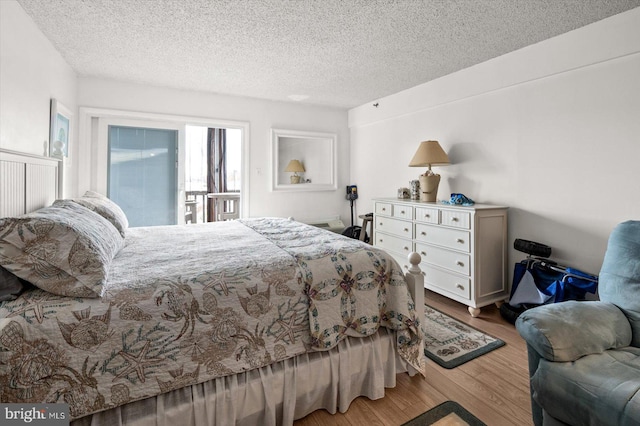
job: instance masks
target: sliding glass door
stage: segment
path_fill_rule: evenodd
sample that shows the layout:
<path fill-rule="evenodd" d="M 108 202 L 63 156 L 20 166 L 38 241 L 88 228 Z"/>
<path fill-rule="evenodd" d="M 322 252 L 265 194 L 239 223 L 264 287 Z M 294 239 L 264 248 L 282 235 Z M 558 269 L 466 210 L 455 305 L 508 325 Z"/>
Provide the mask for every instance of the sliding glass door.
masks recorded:
<path fill-rule="evenodd" d="M 192 203 L 194 211 L 190 218 L 191 223 L 202 222 L 210 222 L 240 216 L 238 207 L 241 203 L 242 169 L 242 130 L 237 128 L 215 128 L 199 125 L 186 125 L 185 182 L 186 203 Z"/>
<path fill-rule="evenodd" d="M 109 197 L 124 210 L 131 227 L 142 226 L 169 225 L 177 224 L 178 188 L 178 130 L 170 129 L 149 128 L 108 125 L 108 175 L 107 192 Z"/>
<path fill-rule="evenodd" d="M 122 207 L 129 220 L 131 227 L 193 223 L 207 221 L 206 208 L 209 193 L 232 192 L 240 202 L 235 211 L 240 218 L 248 214 L 248 190 L 246 145 L 245 140 L 249 127 L 248 123 L 223 121 L 146 113 L 81 108 L 80 135 L 91 142 L 91 162 L 85 166 L 91 170 L 90 181 L 80 185 L 106 195 Z M 211 130 L 224 129 L 226 136 L 225 163 L 227 184 L 223 187 L 210 188 L 207 181 L 209 165 L 208 136 Z M 189 182 L 185 192 L 185 176 Z"/>

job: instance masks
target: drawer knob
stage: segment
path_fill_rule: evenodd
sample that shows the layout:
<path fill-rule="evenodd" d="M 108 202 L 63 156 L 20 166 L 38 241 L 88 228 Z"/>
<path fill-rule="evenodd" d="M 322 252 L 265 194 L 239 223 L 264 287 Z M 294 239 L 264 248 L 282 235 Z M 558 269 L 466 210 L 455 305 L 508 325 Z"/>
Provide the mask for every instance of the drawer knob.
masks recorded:
<path fill-rule="evenodd" d="M 456 264 L 461 267 L 465 266 L 463 265 L 465 264 L 461 261 L 457 261 Z"/>
<path fill-rule="evenodd" d="M 464 286 L 461 284 L 456 284 L 456 288 L 461 289 L 459 290 L 464 290 Z"/>
<path fill-rule="evenodd" d="M 424 216 L 425 218 L 429 218 L 431 216 L 429 214 L 425 214 Z"/>
<path fill-rule="evenodd" d="M 451 221 L 456 222 L 459 220 L 457 217 L 453 217 L 452 216 Z"/>
<path fill-rule="evenodd" d="M 408 228 L 404 228 L 404 232 L 409 232 L 409 229 Z"/>
<path fill-rule="evenodd" d="M 383 239 L 379 239 L 379 242 L 383 242 Z"/>
<path fill-rule="evenodd" d="M 385 209 L 383 206 L 382 211 L 386 211 L 386 207 Z"/>
<path fill-rule="evenodd" d="M 379 226 L 383 226 L 383 222 L 381 222 L 380 221 Z"/>
<path fill-rule="evenodd" d="M 421 235 L 426 236 L 427 235 L 425 231 L 423 231 L 422 230 Z"/>
<path fill-rule="evenodd" d="M 406 251 L 410 250 L 409 249 L 409 248 L 405 246 L 405 247 L 402 248 Z"/>
<path fill-rule="evenodd" d="M 457 243 L 459 243 L 463 244 L 464 242 L 464 240 L 462 239 L 457 239 Z"/>
<path fill-rule="evenodd" d="M 404 214 L 405 214 L 405 211 L 403 210 L 399 213 Z"/>
<path fill-rule="evenodd" d="M 419 253 L 423 256 L 426 256 L 427 255 L 426 252 L 422 251 Z"/>

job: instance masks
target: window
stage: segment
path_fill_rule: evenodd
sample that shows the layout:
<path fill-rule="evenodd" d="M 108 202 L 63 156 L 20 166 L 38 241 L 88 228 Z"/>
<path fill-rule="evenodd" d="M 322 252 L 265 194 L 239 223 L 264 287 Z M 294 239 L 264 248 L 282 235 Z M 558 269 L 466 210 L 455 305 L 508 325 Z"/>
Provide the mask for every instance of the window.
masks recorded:
<path fill-rule="evenodd" d="M 88 189 L 104 194 L 113 193 L 112 197 L 116 197 L 116 191 L 124 196 L 123 188 L 116 189 L 116 183 L 121 186 L 131 179 L 131 174 L 138 167 L 143 167 L 142 156 L 154 157 L 160 153 L 152 151 L 160 148 L 142 145 L 137 155 L 140 163 L 130 170 L 124 165 L 125 149 L 121 142 L 113 142 L 113 152 L 111 152 L 109 135 L 111 126 L 118 127 L 122 137 L 127 132 L 122 128 L 134 128 L 146 135 L 140 137 L 144 140 L 151 135 L 154 130 L 168 131 L 177 142 L 177 153 L 174 149 L 174 160 L 175 186 L 160 189 L 161 185 L 151 184 L 157 178 L 146 177 L 145 196 L 131 196 L 130 200 L 150 205 L 152 199 L 159 201 L 164 199 L 164 205 L 154 207 L 160 215 L 175 217 L 174 223 L 185 223 L 188 211 L 193 203 L 188 203 L 186 191 L 209 191 L 198 179 L 205 179 L 201 169 L 206 166 L 196 166 L 196 160 L 206 159 L 206 155 L 194 148 L 194 153 L 188 154 L 186 145 L 187 133 L 224 129 L 228 143 L 226 158 L 226 190 L 234 193 L 245 192 L 248 187 L 248 162 L 245 150 L 248 143 L 246 139 L 249 128 L 249 123 L 223 120 L 209 119 L 93 108 L 81 107 L 79 113 L 80 139 L 92 141 L 80 147 L 80 156 L 89 160 L 85 166 L 90 182 L 81 182 L 79 190 Z M 248 215 L 248 197 L 239 198 L 238 213 L 243 216 Z M 159 223 L 154 219 L 142 219 L 139 226 Z M 202 214 L 206 215 L 201 206 L 195 221 L 203 222 Z M 204 206 L 207 192 L 200 196 L 200 203 Z M 170 163 L 168 147 L 166 159 Z M 146 172 L 151 173 L 155 166 Z"/>

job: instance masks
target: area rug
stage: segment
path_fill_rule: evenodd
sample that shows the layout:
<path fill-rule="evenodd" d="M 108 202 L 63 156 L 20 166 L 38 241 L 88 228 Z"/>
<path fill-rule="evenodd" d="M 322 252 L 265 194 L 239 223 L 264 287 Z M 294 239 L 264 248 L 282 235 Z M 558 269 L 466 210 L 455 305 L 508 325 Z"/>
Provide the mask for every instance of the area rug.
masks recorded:
<path fill-rule="evenodd" d="M 453 401 L 447 401 L 403 424 L 402 426 L 425 426 L 429 425 L 444 426 L 487 426 L 482 422 L 457 403 Z"/>
<path fill-rule="evenodd" d="M 444 368 L 451 369 L 502 346 L 506 342 L 486 334 L 439 311 L 425 304 L 425 323 L 423 329 L 426 333 L 425 346 L 425 355 Z"/>

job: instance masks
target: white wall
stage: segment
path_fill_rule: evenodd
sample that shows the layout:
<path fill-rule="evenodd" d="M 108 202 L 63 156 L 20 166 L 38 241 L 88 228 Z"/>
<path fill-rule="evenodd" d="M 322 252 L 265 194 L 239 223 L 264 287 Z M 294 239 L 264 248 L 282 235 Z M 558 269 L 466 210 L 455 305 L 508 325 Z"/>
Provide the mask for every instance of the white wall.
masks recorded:
<path fill-rule="evenodd" d="M 270 192 L 271 164 L 271 152 L 270 129 L 274 128 L 331 133 L 337 134 L 338 167 L 338 189 L 348 185 L 349 149 L 349 135 L 346 110 L 281 102 L 275 102 L 183 90 L 170 89 L 92 78 L 78 78 L 78 106 L 86 107 L 113 109 L 140 112 L 248 122 L 250 129 L 248 137 L 249 145 L 249 211 L 242 213 L 246 216 L 292 216 L 298 219 L 324 217 L 342 215 L 344 220 L 348 217 L 348 203 L 344 198 L 343 191 L 295 192 Z M 78 175 L 80 193 L 89 188 L 91 170 L 88 166 L 91 149 L 89 140 L 80 140 L 81 149 L 80 156 L 81 165 Z"/>
<path fill-rule="evenodd" d="M 37 155 L 48 155 L 47 149 L 49 137 L 50 109 L 50 99 L 55 98 L 76 114 L 76 75 L 59 53 L 15 0 L 1 0 L 0 5 L 0 147 Z M 73 192 L 74 188 L 72 163 L 76 149 L 75 129 L 72 128 L 69 157 L 65 164 L 65 193 Z"/>
<path fill-rule="evenodd" d="M 421 140 L 437 139 L 449 154 L 452 165 L 433 169 L 442 175 L 438 198 L 446 200 L 451 192 L 461 192 L 478 202 L 509 205 L 509 245 L 516 238 L 530 239 L 551 245 L 554 259 L 568 265 L 598 274 L 610 231 L 618 222 L 630 219 L 640 220 L 639 166 L 640 160 L 640 8 L 630 11 L 379 100 L 379 107 L 367 104 L 348 111 L 351 134 L 351 177 L 359 185 L 361 210 L 372 210 L 372 197 L 395 197 L 397 187 L 405 187 L 424 170 L 407 166 Z M 510 264 L 523 259 L 524 254 L 511 249 Z"/>

